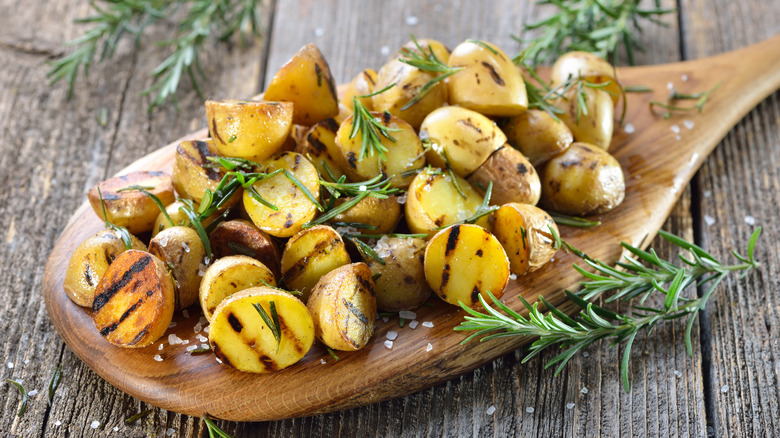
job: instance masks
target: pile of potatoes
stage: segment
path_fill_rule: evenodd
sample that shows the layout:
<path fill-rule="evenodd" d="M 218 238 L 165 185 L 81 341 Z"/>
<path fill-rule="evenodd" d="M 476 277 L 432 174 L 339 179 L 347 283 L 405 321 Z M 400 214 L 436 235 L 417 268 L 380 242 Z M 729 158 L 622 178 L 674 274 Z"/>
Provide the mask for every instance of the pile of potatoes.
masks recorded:
<path fill-rule="evenodd" d="M 418 40 L 403 48 L 432 55 L 458 71 L 436 85 L 414 105 L 407 105 L 436 74 L 403 63 L 401 50 L 378 71 L 364 69 L 345 87 L 340 99 L 327 62 L 316 47 L 308 44 L 277 72 L 264 94 L 251 100 L 208 100 L 205 105 L 210 138 L 182 142 L 177 148 L 172 173 L 137 172 L 103 181 L 87 195 L 98 217 L 147 239 L 148 245 L 134 236 L 128 246 L 114 228 L 108 228 L 87 239 L 75 250 L 67 269 L 63 289 L 76 304 L 91 308 L 97 330 L 112 344 L 128 348 L 146 348 L 165 333 L 175 311 L 199 304 L 210 325 L 209 342 L 218 359 L 242 371 L 259 372 L 278 370 L 301 360 L 317 338 L 331 349 L 355 351 L 369 344 L 377 311 L 412 310 L 427 301 L 432 292 L 449 304 L 475 306 L 488 291 L 500 298 L 510 278 L 536 271 L 554 256 L 555 222 L 537 204 L 567 215 L 603 214 L 619 205 L 624 196 L 624 176 L 618 163 L 609 153 L 615 104 L 620 88 L 611 65 L 585 52 L 565 55 L 553 67 L 552 86 L 576 75 L 605 87 L 586 89 L 588 113 L 577 114 L 572 96 L 561 96 L 555 103 L 563 112 L 558 119 L 540 110 L 529 110 L 523 73 L 493 44 L 469 40 L 450 51 L 438 41 Z M 219 200 L 220 209 L 196 228 L 185 211 L 204 202 L 216 202 L 214 192 L 228 171 L 213 164 L 216 157 L 236 157 L 257 163 L 253 171 L 272 175 Z M 399 191 L 390 196 L 366 196 L 352 208 L 315 227 L 309 222 L 349 199 L 333 199 L 322 184 L 343 177 L 356 184 L 380 176 Z M 353 133 L 354 103 L 359 101 L 393 137 L 379 136 L 386 158 L 362 151 L 362 132 Z M 349 235 L 362 232 L 382 236 L 368 241 L 380 259 L 358 249 Z M 466 219 L 485 211 L 487 190 L 493 211 L 467 223 Z"/>

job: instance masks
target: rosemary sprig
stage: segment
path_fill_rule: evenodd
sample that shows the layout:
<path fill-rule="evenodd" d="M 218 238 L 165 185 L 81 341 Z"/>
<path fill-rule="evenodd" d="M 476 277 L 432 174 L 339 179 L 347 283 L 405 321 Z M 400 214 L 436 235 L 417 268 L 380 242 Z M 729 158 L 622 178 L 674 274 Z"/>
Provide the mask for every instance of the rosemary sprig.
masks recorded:
<path fill-rule="evenodd" d="M 649 103 L 650 109 L 654 110 L 655 106 L 674 111 L 694 111 L 696 110 L 701 113 L 711 94 L 713 92 L 722 84 L 722 80 L 710 89 L 702 92 L 692 93 L 679 93 L 673 89 L 670 95 L 668 104 L 654 100 Z M 696 100 L 695 104 L 691 106 L 682 106 L 671 104 L 671 102 L 677 100 Z M 670 112 L 666 112 L 663 117 L 667 118 L 671 115 Z"/>
<path fill-rule="evenodd" d="M 12 379 L 5 379 L 6 382 L 10 383 L 15 386 L 20 390 L 22 397 L 21 403 L 19 408 L 17 412 L 17 417 L 21 417 L 26 413 L 28 405 L 28 392 L 21 383 Z"/>
<path fill-rule="evenodd" d="M 101 206 L 105 227 L 114 231 L 122 240 L 127 250 L 132 249 L 132 236 L 129 232 L 125 227 L 116 225 L 112 223 L 108 220 L 105 204 L 100 187 L 97 185 L 97 189 Z"/>
<path fill-rule="evenodd" d="M 213 422 L 210 418 L 204 417 L 203 419 L 208 429 L 209 437 L 212 438 L 234 438 L 226 432 L 215 424 Z"/>
<path fill-rule="evenodd" d="M 347 183 L 345 175 L 339 178 L 337 182 L 333 182 L 324 180 L 320 180 L 320 185 L 330 196 L 329 202 L 323 209 L 326 213 L 303 225 L 303 228 L 309 228 L 326 222 L 342 213 L 347 211 L 369 196 L 379 199 L 385 199 L 390 196 L 400 193 L 401 189 L 391 187 L 389 179 L 384 179 L 384 175 L 378 175 L 372 179 L 360 182 Z M 350 197 L 352 198 L 337 206 L 335 204 L 337 199 Z"/>
<path fill-rule="evenodd" d="M 396 85 L 393 83 L 382 89 L 369 94 L 353 96 L 353 115 L 352 128 L 349 136 L 350 140 L 360 134 L 361 136 L 361 151 L 358 159 L 361 160 L 366 156 L 373 156 L 377 153 L 379 163 L 386 160 L 385 152 L 387 152 L 387 148 L 382 144 L 380 136 L 384 137 L 393 142 L 396 141 L 390 132 L 397 132 L 401 129 L 385 127 L 381 121 L 370 112 L 360 100 L 362 98 L 372 97 L 388 90 Z"/>
<path fill-rule="evenodd" d="M 530 304 L 520 297 L 529 313 L 527 318 L 507 307 L 490 294 L 494 308 L 480 296 L 480 300 L 487 314 L 460 305 L 470 315 L 454 330 L 468 330 L 477 331 L 462 342 L 481 337 L 482 341 L 499 337 L 514 336 L 531 336 L 539 338 L 529 346 L 524 363 L 548 347 L 557 346 L 565 350 L 549 361 L 545 367 L 557 365 L 556 376 L 572 356 L 600 339 L 612 339 L 611 348 L 625 340 L 626 344 L 621 361 L 621 377 L 626 391 L 630 391 L 629 372 L 630 353 L 634 339 L 640 331 L 653 329 L 658 322 L 688 317 L 684 338 L 687 354 L 692 355 L 691 329 L 698 313 L 703 310 L 719 283 L 731 272 L 742 271 L 743 275 L 760 265 L 754 258 L 754 249 L 761 232 L 759 227 L 750 238 L 746 256 L 731 252 L 742 263 L 734 265 L 724 265 L 698 246 L 668 233 L 658 232 L 663 238 L 691 254 L 691 259 L 680 256 L 684 266 L 677 266 L 659 259 L 653 250 L 644 251 L 624 243 L 626 249 L 651 267 L 646 267 L 633 260 L 618 265 L 627 271 L 622 272 L 596 261 L 585 261 L 598 272 L 592 273 L 576 268 L 591 281 L 581 283 L 583 290 L 577 294 L 566 290 L 567 297 L 582 309 L 577 315 L 570 317 L 540 297 L 540 301 L 551 312 L 545 315 L 538 308 L 538 303 Z M 655 291 L 664 295 L 664 304 L 660 309 L 635 305 L 630 313 L 619 314 L 593 304 L 588 299 L 611 290 L 617 291 L 608 301 L 625 300 Z M 698 281 L 698 286 L 709 285 L 700 297 L 683 297 L 682 290 Z"/>
<path fill-rule="evenodd" d="M 242 40 L 248 35 L 259 36 L 262 26 L 259 9 L 262 0 L 181 0 L 174 2 L 159 0 L 111 0 L 102 3 L 92 2 L 93 16 L 75 21 L 93 26 L 88 32 L 65 45 L 76 47 L 74 51 L 63 58 L 53 62 L 47 75 L 52 84 L 64 79 L 68 82 L 68 98 L 72 96 L 76 78 L 80 69 L 86 74 L 97 57 L 98 62 L 112 58 L 119 41 L 126 34 L 133 35 L 136 47 L 140 46 L 143 34 L 147 27 L 161 19 L 171 16 L 181 7 L 187 8 L 184 18 L 174 26 L 176 35 L 170 40 L 156 42 L 172 49 L 172 53 L 150 73 L 155 81 L 143 94 L 155 94 L 150 106 L 150 110 L 172 98 L 176 103 L 176 95 L 182 75 L 188 75 L 195 90 L 200 94 L 199 79 L 202 75 L 199 62 L 199 54 L 205 44 L 213 34 L 223 41 L 238 33 Z"/>
<path fill-rule="evenodd" d="M 518 41 L 530 44 L 528 49 L 528 60 L 531 65 L 537 65 L 557 58 L 560 54 L 573 50 L 580 50 L 594 53 L 616 64 L 621 46 L 630 65 L 635 65 L 635 49 L 644 50 L 635 34 L 642 32 L 641 23 L 645 20 L 661 25 L 666 25 L 659 20 L 662 15 L 677 11 L 673 9 L 665 9 L 661 7 L 660 0 L 655 0 L 653 8 L 643 8 L 639 6 L 640 0 L 539 0 L 537 4 L 556 7 L 556 12 L 547 18 L 534 23 L 524 25 L 524 30 L 538 30 L 542 32 L 528 41 L 515 37 Z"/>
<path fill-rule="evenodd" d="M 419 44 L 414 35 L 410 35 L 417 51 L 405 47 L 400 50 L 401 56 L 399 61 L 417 68 L 422 71 L 436 74 L 436 76 L 420 87 L 415 97 L 401 107 L 401 112 L 412 106 L 424 98 L 439 82 L 443 81 L 450 76 L 464 69 L 464 67 L 451 67 L 439 59 L 435 54 L 432 47 L 427 51 Z"/>
<path fill-rule="evenodd" d="M 577 217 L 565 215 L 553 212 L 548 212 L 548 215 L 559 225 L 565 225 L 577 227 L 586 228 L 601 225 L 601 221 L 592 221 L 581 217 Z"/>
<path fill-rule="evenodd" d="M 454 225 L 463 224 L 473 224 L 483 217 L 490 214 L 500 208 L 500 206 L 490 206 L 490 201 L 492 193 L 493 183 L 494 182 L 490 181 L 486 190 L 481 204 L 472 215 L 465 219 L 451 224 L 435 228 L 434 230 L 440 230 Z"/>
<path fill-rule="evenodd" d="M 279 320 L 274 301 L 270 301 L 269 306 L 270 316 L 259 303 L 253 303 L 253 306 L 260 315 L 264 322 L 270 329 L 277 343 L 277 351 L 278 353 L 281 341 L 281 329 Z"/>
<path fill-rule="evenodd" d="M 61 362 L 54 371 L 50 379 L 48 387 L 48 403 L 51 405 L 53 402 L 54 396 L 61 380 L 62 366 Z"/>

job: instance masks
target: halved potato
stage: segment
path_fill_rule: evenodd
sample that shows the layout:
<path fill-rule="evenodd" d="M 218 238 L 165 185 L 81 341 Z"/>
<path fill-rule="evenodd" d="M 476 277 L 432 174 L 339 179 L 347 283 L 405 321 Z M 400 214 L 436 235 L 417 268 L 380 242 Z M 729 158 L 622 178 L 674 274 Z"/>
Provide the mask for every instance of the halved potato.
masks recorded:
<path fill-rule="evenodd" d="M 218 306 L 223 300 L 237 292 L 254 287 L 267 286 L 276 286 L 274 275 L 269 268 L 259 261 L 245 255 L 233 255 L 217 259 L 206 271 L 202 278 L 199 289 L 199 300 L 203 313 L 207 320 L 212 321 L 213 314 Z"/>
<path fill-rule="evenodd" d="M 551 227 L 557 234 L 558 229 L 553 219 L 542 210 L 534 206 L 518 203 L 507 203 L 492 213 L 490 219 L 491 231 L 502 245 L 510 261 L 511 271 L 519 276 L 529 272 L 533 272 L 551 260 L 556 251 Z"/>
<path fill-rule="evenodd" d="M 410 230 L 414 233 L 430 233 L 441 227 L 447 226 L 464 220 L 475 214 L 483 201 L 482 197 L 471 185 L 468 181 L 456 175 L 457 183 L 465 195 L 465 198 L 459 194 L 450 176 L 431 169 L 426 169 L 418 174 L 409 186 L 405 208 L 405 216 Z M 480 224 L 487 224 L 486 217 Z"/>
<path fill-rule="evenodd" d="M 310 160 L 324 180 L 331 180 L 325 166 L 330 170 L 337 181 L 344 173 L 345 164 L 340 148 L 336 142 L 336 137 L 339 127 L 335 120 L 328 118 L 316 124 L 309 129 L 303 137 L 301 142 L 295 151 L 303 155 Z"/>
<path fill-rule="evenodd" d="M 181 207 L 186 207 L 182 201 L 176 201 L 166 206 L 165 210 L 173 223 L 172 225 L 161 211 L 159 213 L 154 224 L 152 231 L 152 238 L 162 230 L 175 226 L 190 226 L 189 218 L 181 211 Z M 221 211 L 218 211 L 210 216 L 202 220 L 201 223 L 205 228 L 207 226 L 220 217 L 225 212 Z M 193 209 L 196 213 L 199 207 L 199 205 L 193 201 Z"/>
<path fill-rule="evenodd" d="M 127 251 L 124 241 L 114 230 L 105 229 L 87 238 L 74 251 L 67 266 L 63 283 L 63 289 L 71 300 L 79 306 L 91 307 L 95 293 L 95 289 L 110 265 L 120 253 Z M 146 250 L 146 246 L 133 235 L 131 249 Z"/>
<path fill-rule="evenodd" d="M 479 303 L 479 294 L 488 299 L 486 292 L 490 291 L 497 299 L 502 296 L 510 275 L 510 263 L 504 250 L 499 241 L 490 233 L 483 228 L 475 225 L 463 224 L 452 226 L 440 231 L 429 241 L 425 251 L 424 262 L 425 277 L 432 290 L 443 300 L 454 305 L 461 303 L 471 307 Z"/>
<path fill-rule="evenodd" d="M 367 196 L 360 201 L 350 209 L 334 217 L 330 222 L 336 222 L 357 223 L 369 225 L 376 228 L 365 232 L 369 234 L 386 234 L 392 232 L 401 219 L 401 204 L 399 204 L 397 196 L 389 196 L 383 199 L 376 198 L 372 196 Z M 353 198 L 340 198 L 335 202 L 335 206 L 339 206 Z"/>
<path fill-rule="evenodd" d="M 608 92 L 613 102 L 613 105 L 617 105 L 622 90 L 617 78 L 616 68 L 604 59 L 590 52 L 578 51 L 573 51 L 560 56 L 555 62 L 551 70 L 551 82 L 553 87 L 562 84 L 570 77 L 580 77 L 592 83 L 599 84 L 609 84 L 603 89 Z"/>
<path fill-rule="evenodd" d="M 541 187 L 539 175 L 529 161 L 517 150 L 509 146 L 504 146 L 495 152 L 475 171 L 466 179 L 483 194 L 491 181 L 493 183 L 490 205 L 500 205 L 510 202 L 519 202 L 534 205 L 538 202 L 541 194 Z"/>
<path fill-rule="evenodd" d="M 584 91 L 587 113 L 578 110 L 577 99 L 574 88 L 563 97 L 558 99 L 553 103 L 564 111 L 559 117 L 571 131 L 574 141 L 588 143 L 607 151 L 610 147 L 614 125 L 614 108 L 608 93 L 600 89 L 584 87 Z"/>
<path fill-rule="evenodd" d="M 102 336 L 114 345 L 125 348 L 141 348 L 150 345 L 164 334 L 172 320 L 175 304 L 175 290 L 173 280 L 164 263 L 152 254 L 137 250 L 129 250 L 120 254 L 109 267 L 96 289 L 92 307 L 92 314 L 96 328 Z"/>
<path fill-rule="evenodd" d="M 374 279 L 377 307 L 380 311 L 395 312 L 415 309 L 424 303 L 431 294 L 431 290 L 426 281 L 423 267 L 424 249 L 426 245 L 426 240 L 415 238 L 384 237 L 377 242 L 375 249 L 377 253 L 386 263 L 382 264 L 372 258 L 366 260 Z"/>
<path fill-rule="evenodd" d="M 179 197 L 192 200 L 200 204 L 207 189 L 213 193 L 225 175 L 225 171 L 214 164 L 209 158 L 219 156 L 217 149 L 210 138 L 203 141 L 194 140 L 181 142 L 176 149 L 172 178 L 173 185 Z M 233 206 L 241 200 L 240 189 L 223 205 L 223 209 Z"/>
<path fill-rule="evenodd" d="M 520 151 L 534 167 L 538 167 L 545 163 L 554 156 L 566 150 L 573 143 L 573 137 L 570 129 L 559 119 L 554 118 L 546 111 L 535 109 L 531 109 L 524 113 L 508 119 L 503 127 L 509 143 Z"/>
<path fill-rule="evenodd" d="M 386 111 L 406 121 L 417 130 L 427 115 L 434 110 L 446 104 L 448 100 L 446 84 L 442 81 L 435 84 L 423 97 L 413 104 L 409 105 L 413 100 L 418 98 L 421 88 L 439 75 L 435 73 L 421 70 L 411 65 L 401 62 L 399 58 L 389 60 L 378 72 L 375 89 L 380 90 L 394 83 L 393 87 L 372 97 L 373 110 L 379 112 Z"/>
<path fill-rule="evenodd" d="M 271 236 L 261 230 L 248 220 L 236 219 L 219 223 L 210 234 L 210 242 L 215 259 L 229 256 L 242 255 L 251 257 L 261 262 L 272 271 L 277 278 L 280 276 L 280 262 L 281 252 L 277 244 Z"/>
<path fill-rule="evenodd" d="M 322 277 L 313 290 L 307 304 L 314 322 L 315 333 L 318 339 L 331 348 L 344 351 L 356 351 L 366 346 L 372 334 L 376 311 L 376 301 L 371 272 L 365 263 L 354 263 L 339 267 Z"/>
<path fill-rule="evenodd" d="M 100 189 L 108 221 L 116 225 L 126 227 L 131 234 L 138 234 L 152 230 L 155 220 L 160 210 L 152 199 L 142 192 L 137 190 L 120 191 L 134 185 L 142 187 L 157 197 L 165 205 L 172 203 L 175 198 L 171 176 L 164 172 L 157 172 L 137 171 L 105 180 L 89 190 L 87 196 L 93 209 L 100 219 L 104 219 L 98 188 Z"/>
<path fill-rule="evenodd" d="M 342 97 L 340 103 L 352 111 L 353 109 L 353 104 L 352 99 L 356 96 L 368 95 L 374 92 L 377 79 L 377 73 L 375 70 L 368 68 L 357 74 L 345 89 Z M 360 102 L 370 111 L 373 111 L 373 102 L 371 97 L 359 98 Z"/>
<path fill-rule="evenodd" d="M 197 232 L 192 228 L 179 226 L 164 229 L 152 238 L 149 244 L 149 252 L 161 260 L 170 271 L 174 279 L 176 288 L 176 309 L 182 309 L 189 307 L 197 302 L 201 277 L 198 273 L 207 255 L 203 244 Z"/>
<path fill-rule="evenodd" d="M 255 287 L 238 292 L 225 299 L 217 308 L 212 317 L 209 334 L 209 343 L 217 358 L 224 363 L 242 371 L 261 373 L 283 369 L 297 362 L 306 355 L 314 342 L 314 328 L 312 318 L 304 304 L 294 296 L 281 290 L 268 287 Z M 279 343 L 274 336 L 273 330 L 265 321 L 254 305 L 260 306 L 268 317 L 272 318 L 271 303 L 277 312 L 280 337 Z"/>
<path fill-rule="evenodd" d="M 323 275 L 339 267 L 350 263 L 350 258 L 341 236 L 332 227 L 321 225 L 302 230 L 288 240 L 281 258 L 281 270 L 284 283 L 288 288 L 302 292 L 301 301 L 306 302 L 313 288 Z"/>

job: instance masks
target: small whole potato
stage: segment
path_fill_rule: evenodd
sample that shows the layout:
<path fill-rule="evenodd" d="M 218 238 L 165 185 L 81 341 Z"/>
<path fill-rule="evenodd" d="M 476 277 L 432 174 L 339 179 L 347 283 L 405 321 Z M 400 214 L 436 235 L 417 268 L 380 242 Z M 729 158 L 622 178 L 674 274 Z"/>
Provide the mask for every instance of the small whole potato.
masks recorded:
<path fill-rule="evenodd" d="M 621 94 L 621 87 L 617 79 L 616 69 L 608 62 L 604 59 L 590 52 L 578 51 L 573 51 L 560 56 L 556 61 L 551 69 L 551 78 L 552 86 L 556 86 L 562 84 L 570 77 L 580 77 L 594 84 L 609 84 L 603 89 L 609 93 L 614 105 L 616 106 Z"/>
<path fill-rule="evenodd" d="M 142 187 L 155 196 L 165 205 L 171 204 L 175 199 L 174 191 L 171 176 L 164 172 L 137 171 L 105 180 L 89 190 L 87 195 L 92 208 L 100 219 L 104 219 L 101 197 L 105 207 L 106 219 L 113 224 L 125 227 L 131 234 L 138 234 L 151 231 L 160 210 L 154 201 L 144 193 L 138 190 L 125 190 L 132 186 Z"/>
<path fill-rule="evenodd" d="M 223 169 L 215 167 L 213 162 L 209 158 L 218 157 L 217 149 L 210 138 L 203 141 L 194 140 L 181 142 L 177 147 L 176 151 L 172 176 L 172 180 L 175 190 L 181 198 L 190 199 L 200 204 L 207 189 L 213 193 L 226 173 Z M 241 200 L 240 189 L 223 205 L 222 210 L 234 205 Z"/>
<path fill-rule="evenodd" d="M 426 281 L 423 265 L 424 251 L 427 241 L 417 238 L 384 237 L 378 241 L 375 249 L 378 255 L 384 259 L 385 265 L 372 258 L 367 258 L 366 262 L 370 269 L 374 280 L 377 304 L 379 311 L 396 312 L 403 310 L 412 310 L 423 304 L 430 296 L 431 290 Z"/>
<path fill-rule="evenodd" d="M 413 233 L 426 234 L 432 234 L 437 230 L 464 220 L 472 216 L 477 212 L 483 201 L 482 195 L 467 181 L 459 176 L 455 175 L 454 181 L 450 176 L 433 169 L 425 169 L 416 176 L 409 187 L 405 204 L 405 217 L 409 228 Z M 487 225 L 487 218 L 483 218 L 477 224 L 482 225 Z M 458 192 L 455 183 L 460 187 L 465 197 Z"/>
<path fill-rule="evenodd" d="M 301 141 L 294 151 L 306 157 L 317 169 L 323 179 L 331 180 L 325 166 L 333 174 L 334 182 L 344 174 L 345 163 L 340 148 L 336 142 L 336 136 L 339 129 L 339 124 L 333 119 L 328 118 L 311 127 L 303 136 Z"/>
<path fill-rule="evenodd" d="M 581 216 L 605 213 L 615 208 L 623 201 L 625 194 L 625 184 L 623 172 L 617 160 L 604 150 L 589 144 L 576 142 L 563 153 L 548 161 L 542 174 L 542 203 L 551 210 L 568 215 Z"/>
<path fill-rule="evenodd" d="M 149 252 L 164 262 L 174 277 L 176 288 L 176 309 L 183 309 L 195 304 L 198 300 L 199 287 L 202 278 L 198 273 L 207 254 L 198 234 L 193 228 L 178 226 L 165 229 L 152 238 L 149 244 Z"/>
<path fill-rule="evenodd" d="M 281 270 L 285 285 L 292 290 L 297 290 L 302 293 L 301 300 L 306 302 L 313 288 L 323 275 L 339 267 L 351 263 L 350 258 L 342 238 L 333 228 L 323 225 L 319 225 L 300 231 L 290 238 L 285 246 L 281 260 Z"/>
<path fill-rule="evenodd" d="M 357 223 L 369 225 L 376 227 L 370 231 L 371 234 L 384 234 L 392 232 L 401 219 L 402 205 L 398 203 L 398 196 L 389 196 L 383 199 L 367 196 L 361 200 L 350 209 L 334 217 L 330 222 Z M 338 198 L 334 205 L 338 206 L 348 201 L 353 198 Z"/>
<path fill-rule="evenodd" d="M 233 255 L 217 259 L 205 272 L 199 287 L 199 299 L 202 311 L 207 320 L 211 321 L 214 312 L 221 302 L 230 296 L 240 291 L 254 287 L 269 286 L 277 286 L 273 273 L 262 263 L 250 257 L 241 255 Z"/>
<path fill-rule="evenodd" d="M 351 111 L 353 110 L 353 97 L 367 95 L 373 93 L 377 80 L 377 72 L 374 70 L 369 68 L 359 72 L 347 86 L 340 101 L 340 103 L 346 107 Z M 369 111 L 373 111 L 373 102 L 371 97 L 363 97 L 358 99 Z"/>
<path fill-rule="evenodd" d="M 492 192 L 490 201 L 490 205 L 500 205 L 510 202 L 517 202 L 534 205 L 538 202 L 541 194 L 541 186 L 539 177 L 534 167 L 519 151 L 509 146 L 504 146 L 491 155 L 467 180 L 482 192 L 488 187 L 489 183 L 493 182 Z"/>
<path fill-rule="evenodd" d="M 507 137 L 509 143 L 520 151 L 529 161 L 533 166 L 538 168 L 554 156 L 564 151 L 573 143 L 573 137 L 570 129 L 559 119 L 555 118 L 544 110 L 530 109 L 522 114 L 508 119 L 503 126 L 503 130 Z"/>
<path fill-rule="evenodd" d="M 251 222 L 243 219 L 236 219 L 219 223 L 210 234 L 210 242 L 215 259 L 236 255 L 242 255 L 251 257 L 261 262 L 273 272 L 276 278 L 280 278 L 280 262 L 281 252 L 277 243 L 271 236 L 261 230 Z"/>
<path fill-rule="evenodd" d="M 614 109 L 608 93 L 601 89 L 584 87 L 583 91 L 587 109 L 587 113 L 578 109 L 578 100 L 575 89 L 570 90 L 565 96 L 556 100 L 554 104 L 564 112 L 558 116 L 572 132 L 574 141 L 588 143 L 609 151 L 614 127 Z"/>
<path fill-rule="evenodd" d="M 373 109 L 378 112 L 386 111 L 406 121 L 418 130 L 424 118 L 431 112 L 447 103 L 448 99 L 446 84 L 442 81 L 437 83 L 418 101 L 411 103 L 414 99 L 418 99 L 422 88 L 438 75 L 435 73 L 421 70 L 396 58 L 392 59 L 379 70 L 375 89 L 380 90 L 394 83 L 393 87 L 372 97 Z"/>
<path fill-rule="evenodd" d="M 536 270 L 551 260 L 556 251 L 554 239 L 551 229 L 558 233 L 557 226 L 553 219 L 543 210 L 534 206 L 518 203 L 507 203 L 492 213 L 490 219 L 491 231 L 504 248 L 510 261 L 511 271 L 519 276 Z"/>

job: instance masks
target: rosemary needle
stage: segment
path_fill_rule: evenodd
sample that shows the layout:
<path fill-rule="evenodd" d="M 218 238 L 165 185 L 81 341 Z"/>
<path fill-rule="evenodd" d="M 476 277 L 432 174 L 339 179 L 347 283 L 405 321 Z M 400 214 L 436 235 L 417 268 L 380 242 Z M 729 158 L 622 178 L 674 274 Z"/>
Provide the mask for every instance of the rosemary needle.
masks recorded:
<path fill-rule="evenodd" d="M 367 109 L 360 99 L 371 97 L 382 93 L 394 87 L 396 83 L 393 83 L 382 89 L 366 95 L 358 95 L 353 97 L 353 113 L 352 128 L 350 132 L 349 139 L 354 139 L 359 133 L 361 137 L 361 151 L 358 159 L 362 161 L 365 156 L 371 156 L 378 155 L 378 159 L 379 163 L 386 161 L 385 153 L 388 149 L 383 145 L 380 136 L 394 142 L 396 141 L 390 132 L 397 132 L 401 129 L 387 127 L 373 114 Z M 385 112 L 384 115 L 389 117 L 389 113 Z"/>
<path fill-rule="evenodd" d="M 22 398 L 21 403 L 17 412 L 17 417 L 21 417 L 27 411 L 28 401 L 28 393 L 22 384 L 17 381 L 10 379 L 6 379 L 6 382 L 10 383 L 18 388 L 22 394 Z"/>

